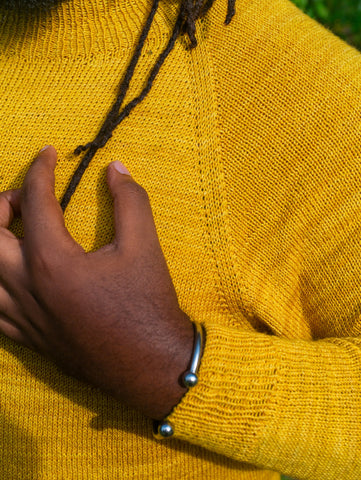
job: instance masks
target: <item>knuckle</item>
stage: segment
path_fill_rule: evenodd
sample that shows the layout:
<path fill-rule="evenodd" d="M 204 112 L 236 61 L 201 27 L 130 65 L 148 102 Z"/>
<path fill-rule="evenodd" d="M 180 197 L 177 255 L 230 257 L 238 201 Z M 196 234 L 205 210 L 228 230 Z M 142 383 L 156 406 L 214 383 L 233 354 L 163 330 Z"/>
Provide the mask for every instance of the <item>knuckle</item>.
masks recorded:
<path fill-rule="evenodd" d="M 23 186 L 22 184 L 21 198 L 22 202 L 23 202 L 27 203 L 32 194 L 33 188 L 33 187 L 32 183 L 28 181 L 24 181 Z"/>
<path fill-rule="evenodd" d="M 138 183 L 132 182 L 128 182 L 127 185 L 127 191 L 128 195 L 132 196 L 137 199 L 145 203 L 149 203 L 149 198 L 148 194 L 144 188 L 140 185 Z"/>
<path fill-rule="evenodd" d="M 8 207 L 8 203 L 6 198 L 4 194 L 0 194 L 0 222 L 1 224 L 5 221 L 7 217 Z"/>
<path fill-rule="evenodd" d="M 25 204 L 35 198 L 37 198 L 45 193 L 51 193 L 51 190 L 42 177 L 37 179 L 32 179 L 24 182 L 22 189 L 22 200 Z"/>
<path fill-rule="evenodd" d="M 5 192 L 1 192 L 0 195 L 0 204 L 8 203 L 7 202 L 8 193 L 6 190 Z"/>
<path fill-rule="evenodd" d="M 25 181 L 22 188 L 22 195 L 21 193 L 22 202 L 27 203 L 35 196 L 36 196 L 39 190 L 39 188 L 37 182 L 29 181 Z"/>

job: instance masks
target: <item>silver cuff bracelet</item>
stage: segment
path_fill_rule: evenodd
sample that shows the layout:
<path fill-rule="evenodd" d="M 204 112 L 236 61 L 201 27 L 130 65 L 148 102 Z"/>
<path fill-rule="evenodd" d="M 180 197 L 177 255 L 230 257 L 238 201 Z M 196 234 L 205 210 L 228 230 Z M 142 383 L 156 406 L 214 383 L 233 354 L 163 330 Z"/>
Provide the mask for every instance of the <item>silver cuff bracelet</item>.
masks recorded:
<path fill-rule="evenodd" d="M 194 344 L 192 357 L 190 367 L 182 376 L 182 380 L 183 386 L 189 389 L 195 386 L 198 382 L 198 378 L 197 374 L 199 369 L 202 354 L 203 340 L 204 335 L 202 326 L 195 322 L 193 322 L 194 332 Z M 173 436 L 174 432 L 174 427 L 170 422 L 166 421 L 155 421 L 153 425 L 153 434 L 156 439 L 164 439 Z"/>

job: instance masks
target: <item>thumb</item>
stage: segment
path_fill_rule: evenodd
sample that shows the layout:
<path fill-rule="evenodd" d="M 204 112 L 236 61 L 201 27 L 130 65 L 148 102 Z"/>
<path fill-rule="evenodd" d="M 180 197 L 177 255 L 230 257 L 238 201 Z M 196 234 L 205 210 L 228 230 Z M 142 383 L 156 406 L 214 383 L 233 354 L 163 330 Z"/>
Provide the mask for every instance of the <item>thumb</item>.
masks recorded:
<path fill-rule="evenodd" d="M 115 241 L 120 250 L 137 250 L 148 242 L 157 240 L 157 236 L 152 213 L 148 196 L 144 188 L 134 181 L 126 167 L 120 161 L 115 161 L 110 164 L 107 171 L 107 179 L 110 191 L 113 197 L 114 208 Z"/>

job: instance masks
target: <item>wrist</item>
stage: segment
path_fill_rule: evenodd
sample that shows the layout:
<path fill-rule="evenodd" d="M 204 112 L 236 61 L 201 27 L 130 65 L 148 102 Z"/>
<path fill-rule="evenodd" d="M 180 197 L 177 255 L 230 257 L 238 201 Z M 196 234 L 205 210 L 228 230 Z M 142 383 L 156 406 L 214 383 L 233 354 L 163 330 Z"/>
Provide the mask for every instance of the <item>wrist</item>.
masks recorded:
<path fill-rule="evenodd" d="M 176 331 L 170 331 L 166 342 L 160 345 L 160 349 L 155 359 L 156 365 L 151 376 L 155 379 L 154 386 L 152 390 L 152 398 L 142 410 L 148 416 L 156 420 L 163 420 L 181 400 L 188 389 L 184 385 L 182 378 L 184 374 L 189 368 L 192 358 L 194 343 L 194 330 L 193 325 L 189 318 L 182 312 L 182 321 L 178 323 Z"/>
<path fill-rule="evenodd" d="M 182 381 L 182 376 L 189 368 L 193 352 L 194 338 L 194 331 L 193 324 L 185 313 L 179 309 L 169 322 L 162 324 L 168 326 L 156 329 L 147 335 L 139 331 L 137 335 L 137 344 L 128 345 L 126 356 L 124 350 L 124 343 L 120 353 L 124 360 L 117 364 L 121 367 L 109 373 L 110 379 L 99 386 L 119 400 L 140 411 L 147 416 L 156 420 L 163 420 L 180 401 L 187 390 Z"/>
<path fill-rule="evenodd" d="M 193 323 L 194 333 L 194 343 L 192 357 L 189 368 L 182 376 L 182 385 L 188 389 L 195 387 L 198 383 L 198 372 L 200 365 L 204 340 L 204 334 L 203 327 L 197 323 Z M 155 421 L 153 424 L 153 435 L 159 440 L 170 437 L 174 435 L 174 426 L 166 419 L 159 422 Z"/>

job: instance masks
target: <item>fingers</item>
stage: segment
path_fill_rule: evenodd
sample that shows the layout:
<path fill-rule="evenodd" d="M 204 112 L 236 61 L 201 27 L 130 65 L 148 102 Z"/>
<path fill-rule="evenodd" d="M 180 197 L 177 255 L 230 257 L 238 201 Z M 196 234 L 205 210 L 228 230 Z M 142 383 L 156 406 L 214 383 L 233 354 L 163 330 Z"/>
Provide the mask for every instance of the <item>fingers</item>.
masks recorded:
<path fill-rule="evenodd" d="M 13 220 L 14 216 L 18 216 L 20 213 L 20 208 L 21 190 L 9 190 L 0 194 L 0 227 L 8 229 Z"/>
<path fill-rule="evenodd" d="M 32 251 L 33 256 L 49 250 L 53 256 L 57 251 L 62 250 L 67 245 L 75 243 L 65 227 L 63 213 L 54 193 L 54 184 L 55 182 L 54 171 L 56 165 L 57 157 L 56 150 L 50 146 L 42 150 L 27 172 L 21 192 L 21 209 L 24 228 L 24 236 L 26 249 Z"/>
<path fill-rule="evenodd" d="M 114 218 L 116 243 L 123 249 L 138 249 L 147 242 L 154 241 L 158 242 L 151 209 L 148 196 L 144 189 L 134 181 L 125 167 L 118 161 L 110 164 L 107 173 L 108 184 L 114 200 Z"/>
<path fill-rule="evenodd" d="M 29 346 L 28 336 L 26 331 L 23 327 L 25 326 L 24 320 L 22 320 L 22 316 L 17 306 L 12 297 L 7 290 L 7 289 L 0 285 L 0 332 L 19 343 Z"/>
<path fill-rule="evenodd" d="M 9 320 L 6 316 L 0 315 L 0 332 L 9 338 L 20 344 L 31 348 L 30 342 L 27 337 L 20 328 L 13 324 L 11 320 Z"/>

